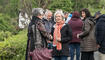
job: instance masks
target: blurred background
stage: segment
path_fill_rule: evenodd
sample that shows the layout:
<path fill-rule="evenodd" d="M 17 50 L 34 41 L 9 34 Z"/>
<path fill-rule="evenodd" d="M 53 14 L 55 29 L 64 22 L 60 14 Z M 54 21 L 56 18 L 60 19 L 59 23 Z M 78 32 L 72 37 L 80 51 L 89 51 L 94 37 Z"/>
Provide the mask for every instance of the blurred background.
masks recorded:
<path fill-rule="evenodd" d="M 71 13 L 71 12 L 76 10 L 79 11 L 83 8 L 88 8 L 91 12 L 92 16 L 93 14 L 94 16 L 95 12 L 99 11 L 103 14 L 105 14 L 105 0 L 0 0 L 0 60 L 25 60 L 25 52 L 27 41 L 27 23 L 24 28 L 20 28 L 19 25 L 19 15 L 20 11 L 22 11 L 26 13 L 27 13 L 28 18 L 30 21 L 31 17 L 32 13 L 31 14 L 32 8 L 37 8 L 39 7 L 45 9 L 49 9 L 54 12 L 57 9 L 62 9 L 63 11 Z M 25 15 L 24 13 L 23 16 Z"/>

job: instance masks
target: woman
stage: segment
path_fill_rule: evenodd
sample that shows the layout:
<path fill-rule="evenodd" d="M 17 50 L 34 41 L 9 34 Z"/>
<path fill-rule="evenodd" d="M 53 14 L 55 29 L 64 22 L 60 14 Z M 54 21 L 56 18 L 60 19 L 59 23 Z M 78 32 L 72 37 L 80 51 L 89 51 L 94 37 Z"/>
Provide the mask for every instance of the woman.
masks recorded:
<path fill-rule="evenodd" d="M 71 60 L 74 60 L 74 53 L 76 50 L 76 60 L 80 60 L 80 40 L 81 39 L 77 38 L 77 34 L 81 33 L 82 31 L 83 22 L 82 21 L 80 18 L 80 15 L 78 11 L 74 11 L 72 15 L 72 17 L 70 21 L 68 23 L 71 27 L 72 29 L 73 37 L 71 41 L 70 42 L 70 46 L 69 44 L 70 48 L 70 54 Z"/>
<path fill-rule="evenodd" d="M 94 60 L 94 51 L 98 50 L 97 49 L 96 47 L 97 45 L 96 44 L 95 35 L 94 31 L 95 33 L 94 29 L 95 27 L 94 26 L 95 22 L 94 21 L 90 19 L 91 15 L 88 9 L 84 8 L 86 9 L 83 9 L 82 8 L 81 13 L 83 20 L 84 23 L 83 28 L 83 32 L 77 35 L 77 37 L 78 37 L 82 39 L 81 42 L 81 60 Z"/>
<path fill-rule="evenodd" d="M 47 43 L 45 38 L 51 39 L 53 37 L 48 33 L 47 33 L 45 28 L 42 22 L 43 14 L 44 14 L 43 11 L 45 11 L 41 8 L 35 8 L 33 11 L 33 16 L 31 21 L 29 25 L 28 32 L 28 39 L 26 53 L 26 60 L 32 60 L 33 58 L 30 54 L 30 52 L 32 52 L 36 49 L 46 48 L 47 47 Z M 37 56 L 36 58 L 38 58 Z M 44 60 L 43 58 L 42 60 Z M 40 60 L 41 60 L 41 59 L 40 58 Z"/>
<path fill-rule="evenodd" d="M 64 20 L 64 15 L 62 11 L 61 10 L 57 10 L 59 11 L 56 11 L 54 15 L 56 24 L 54 26 L 52 30 L 53 38 L 53 50 L 52 54 L 55 60 L 67 60 L 67 58 L 69 55 L 69 48 L 68 43 L 69 45 L 69 40 L 71 40 L 72 36 L 72 32 L 70 26 L 68 25 L 63 24 L 65 23 Z"/>

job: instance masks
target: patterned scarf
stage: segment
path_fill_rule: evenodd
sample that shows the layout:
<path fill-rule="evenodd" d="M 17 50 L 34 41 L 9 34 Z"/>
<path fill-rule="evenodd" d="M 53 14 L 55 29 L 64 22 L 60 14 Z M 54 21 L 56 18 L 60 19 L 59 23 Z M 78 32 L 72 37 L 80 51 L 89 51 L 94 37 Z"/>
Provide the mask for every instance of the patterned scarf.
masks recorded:
<path fill-rule="evenodd" d="M 53 35 L 54 35 L 53 44 L 54 45 L 56 46 L 57 50 L 61 50 L 62 48 L 62 44 L 61 43 L 57 41 L 57 38 L 61 39 L 61 35 L 60 31 L 64 23 L 64 21 L 62 21 L 60 22 L 55 24 L 55 27 Z"/>

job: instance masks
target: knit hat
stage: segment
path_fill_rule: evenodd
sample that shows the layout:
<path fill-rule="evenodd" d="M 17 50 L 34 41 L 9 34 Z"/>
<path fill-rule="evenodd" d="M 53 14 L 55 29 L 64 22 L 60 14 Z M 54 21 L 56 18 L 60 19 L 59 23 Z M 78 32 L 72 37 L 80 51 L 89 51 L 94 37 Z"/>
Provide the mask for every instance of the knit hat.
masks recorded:
<path fill-rule="evenodd" d="M 95 18 L 97 15 L 101 15 L 100 11 L 97 11 L 94 15 Z"/>

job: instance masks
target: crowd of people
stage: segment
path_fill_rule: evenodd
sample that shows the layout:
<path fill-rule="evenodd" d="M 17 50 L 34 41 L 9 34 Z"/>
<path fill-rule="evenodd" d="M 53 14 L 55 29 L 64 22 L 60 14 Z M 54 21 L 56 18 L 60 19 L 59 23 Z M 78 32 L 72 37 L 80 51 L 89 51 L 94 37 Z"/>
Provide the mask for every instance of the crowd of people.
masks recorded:
<path fill-rule="evenodd" d="M 33 13 L 31 22 L 29 23 L 28 30 L 28 36 L 26 52 L 26 60 L 33 60 L 33 56 L 30 55 L 30 52 L 32 52 L 36 49 L 49 48 L 47 49 L 52 50 L 51 55 L 53 57 L 47 60 L 52 60 L 50 59 L 54 58 L 54 60 L 68 60 L 68 57 L 70 57 L 70 60 L 74 60 L 74 56 L 76 55 L 76 60 L 95 60 L 94 56 L 94 52 L 98 51 L 99 52 L 100 60 L 104 60 L 105 58 L 105 14 L 101 14 L 100 11 L 96 12 L 94 16 L 91 15 L 90 11 L 86 8 L 82 9 L 79 13 L 79 11 L 75 11 L 71 13 L 64 12 L 60 9 L 56 10 L 54 14 L 53 13 L 52 11 L 47 9 L 45 10 L 44 10 L 41 8 L 34 8 L 32 12 Z M 45 56 L 43 59 L 38 59 L 37 57 L 37 60 L 44 60 Z M 35 57 L 34 59 L 36 60 Z M 38 54 L 37 52 L 36 54 Z"/>

